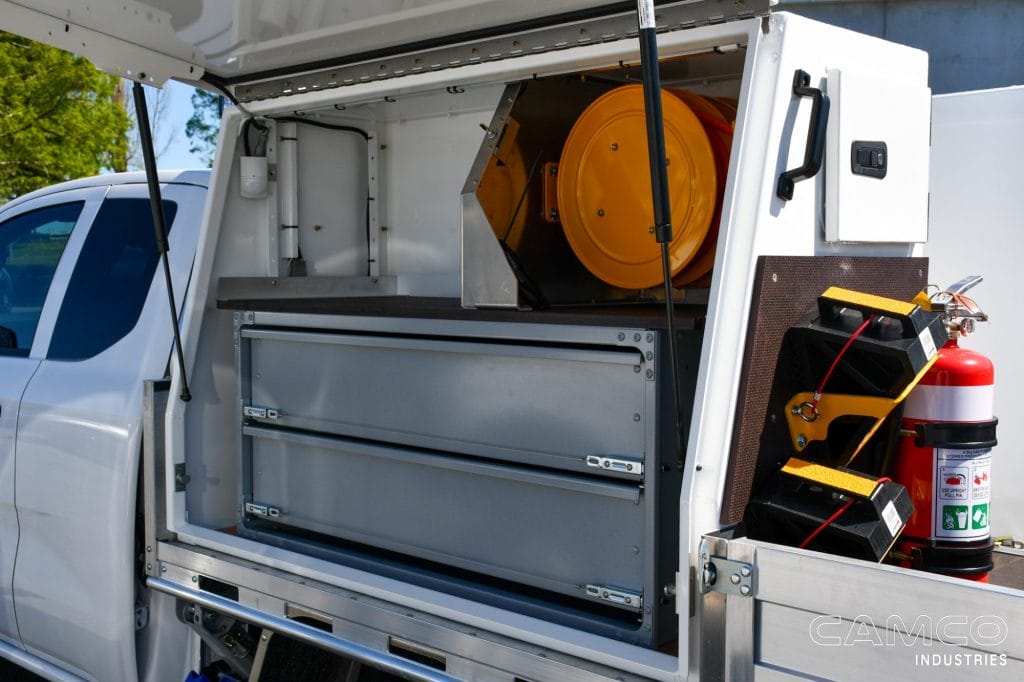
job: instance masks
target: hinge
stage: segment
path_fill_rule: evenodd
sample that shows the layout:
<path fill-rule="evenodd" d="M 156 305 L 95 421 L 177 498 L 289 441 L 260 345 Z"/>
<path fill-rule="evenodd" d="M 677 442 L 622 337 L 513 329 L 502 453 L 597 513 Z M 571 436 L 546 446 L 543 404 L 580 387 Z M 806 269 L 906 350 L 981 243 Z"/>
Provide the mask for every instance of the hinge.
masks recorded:
<path fill-rule="evenodd" d="M 175 464 L 174 468 L 175 478 L 174 477 L 175 484 L 174 492 L 184 492 L 188 483 L 190 482 L 190 477 L 186 471 L 186 465 L 184 462 Z"/>
<path fill-rule="evenodd" d="M 245 513 L 250 515 L 257 516 L 264 518 L 277 518 L 283 515 L 281 510 L 273 506 L 250 502 L 246 502 L 244 506 Z"/>
<path fill-rule="evenodd" d="M 643 462 L 630 459 L 594 455 L 586 457 L 585 461 L 587 466 L 610 472 L 619 473 L 636 476 L 643 476 Z"/>
<path fill-rule="evenodd" d="M 605 586 L 588 584 L 586 587 L 586 595 L 591 598 L 600 601 L 631 609 L 635 611 L 641 611 L 643 607 L 643 598 L 641 593 Z"/>
<path fill-rule="evenodd" d="M 722 557 L 712 556 L 704 563 L 701 579 L 701 593 L 706 594 L 713 591 L 731 595 L 750 597 L 754 596 L 756 592 L 756 568 L 750 563 L 726 559 Z"/>
<path fill-rule="evenodd" d="M 244 418 L 275 419 L 279 418 L 280 413 L 277 409 L 247 405 L 243 407 L 242 413 Z"/>

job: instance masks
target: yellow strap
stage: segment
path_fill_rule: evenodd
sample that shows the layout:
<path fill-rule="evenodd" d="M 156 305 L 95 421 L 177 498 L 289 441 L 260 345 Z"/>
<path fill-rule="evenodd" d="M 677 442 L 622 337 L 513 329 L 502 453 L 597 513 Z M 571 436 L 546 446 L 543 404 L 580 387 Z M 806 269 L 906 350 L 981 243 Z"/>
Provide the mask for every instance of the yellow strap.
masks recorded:
<path fill-rule="evenodd" d="M 858 475 L 791 457 L 782 468 L 783 472 L 856 497 L 865 498 L 870 498 L 878 486 L 878 482 Z"/>
<path fill-rule="evenodd" d="M 912 302 L 905 302 L 893 299 L 836 287 L 831 287 L 823 293 L 823 297 L 840 302 L 898 316 L 908 316 L 919 306 Z"/>

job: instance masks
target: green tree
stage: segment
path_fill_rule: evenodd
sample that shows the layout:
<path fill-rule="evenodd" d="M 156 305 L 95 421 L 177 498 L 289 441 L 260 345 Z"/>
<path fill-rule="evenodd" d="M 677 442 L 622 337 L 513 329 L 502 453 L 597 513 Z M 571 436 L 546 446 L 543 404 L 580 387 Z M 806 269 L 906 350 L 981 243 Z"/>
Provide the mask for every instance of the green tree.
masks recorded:
<path fill-rule="evenodd" d="M 192 95 L 193 114 L 186 123 L 185 132 L 190 141 L 190 152 L 201 156 L 208 166 L 212 165 L 224 103 L 224 97 L 201 89 L 196 89 Z"/>
<path fill-rule="evenodd" d="M 129 128 L 128 117 L 116 92 L 118 78 L 101 73 L 87 60 L 69 53 L 0 31 L 0 202 L 53 183 L 96 174 L 105 168 L 117 169 L 123 165 L 126 153 L 126 134 Z"/>

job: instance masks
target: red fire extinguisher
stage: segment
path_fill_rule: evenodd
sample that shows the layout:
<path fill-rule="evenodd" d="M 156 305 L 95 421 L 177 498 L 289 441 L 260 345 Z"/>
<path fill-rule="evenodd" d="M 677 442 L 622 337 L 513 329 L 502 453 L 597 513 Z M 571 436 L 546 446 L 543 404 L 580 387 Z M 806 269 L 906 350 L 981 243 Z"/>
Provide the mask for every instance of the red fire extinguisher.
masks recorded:
<path fill-rule="evenodd" d="M 993 415 L 994 367 L 989 357 L 959 346 L 958 338 L 974 330 L 974 320 L 988 319 L 975 303 L 961 294 L 982 279 L 978 277 L 968 278 L 932 298 L 932 309 L 943 312 L 951 338 L 939 352 L 939 357 L 906 400 L 900 443 L 891 478 L 907 487 L 916 510 L 904 530 L 896 554 L 905 566 L 985 582 L 992 567 L 992 542 L 989 528 L 992 448 L 996 445 L 996 420 Z"/>

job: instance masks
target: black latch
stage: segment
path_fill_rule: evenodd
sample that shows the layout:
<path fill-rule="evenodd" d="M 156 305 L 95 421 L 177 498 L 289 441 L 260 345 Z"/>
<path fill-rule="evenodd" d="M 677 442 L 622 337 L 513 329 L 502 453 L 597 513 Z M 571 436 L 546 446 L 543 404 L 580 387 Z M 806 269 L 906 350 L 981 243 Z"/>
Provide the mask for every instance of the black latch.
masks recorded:
<path fill-rule="evenodd" d="M 852 173 L 881 179 L 886 176 L 888 160 L 887 146 L 885 142 L 879 141 L 853 141 L 851 152 Z"/>
<path fill-rule="evenodd" d="M 186 486 L 190 482 L 191 478 L 186 472 L 186 467 L 185 463 L 176 463 L 174 467 L 175 475 L 174 482 L 175 480 L 175 492 L 182 492 L 186 490 Z"/>

